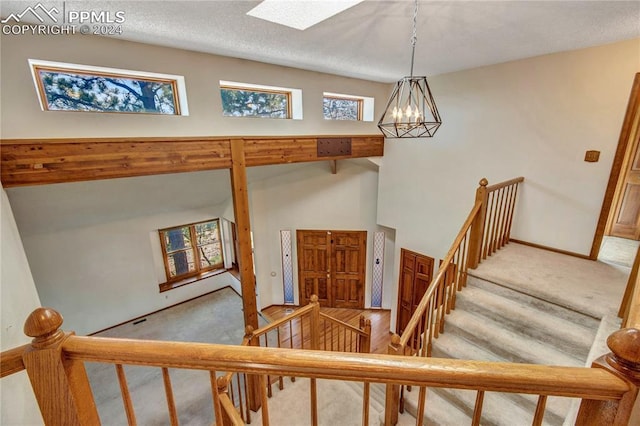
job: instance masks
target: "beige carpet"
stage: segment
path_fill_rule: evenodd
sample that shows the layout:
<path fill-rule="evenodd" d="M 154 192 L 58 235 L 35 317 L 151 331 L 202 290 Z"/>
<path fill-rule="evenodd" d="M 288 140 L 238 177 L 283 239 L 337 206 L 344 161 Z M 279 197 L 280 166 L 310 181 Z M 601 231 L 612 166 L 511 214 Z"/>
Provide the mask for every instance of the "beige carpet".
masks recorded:
<path fill-rule="evenodd" d="M 630 268 L 633 264 L 640 241 L 636 241 L 627 239 L 609 236 L 605 236 L 601 245 L 598 260 L 608 263 L 612 263 Z"/>
<path fill-rule="evenodd" d="M 362 393 L 358 394 L 354 389 L 339 381 L 318 379 L 317 386 L 318 426 L 362 426 Z M 274 426 L 299 426 L 312 424 L 310 414 L 310 380 L 303 378 L 297 378 L 295 383 L 286 378 L 284 388 L 281 392 L 275 385 L 272 398 L 268 402 L 270 424 Z M 369 415 L 369 425 L 379 425 L 381 412 L 372 406 Z M 262 425 L 262 409 L 257 413 L 252 415 L 251 424 Z"/>
<path fill-rule="evenodd" d="M 629 268 L 597 261 L 592 261 L 539 249 L 515 243 L 510 243 L 488 259 L 482 262 L 476 270 L 470 270 L 469 274 L 555 303 L 594 317 L 599 318 L 616 313 L 622 298 L 629 274 Z"/>

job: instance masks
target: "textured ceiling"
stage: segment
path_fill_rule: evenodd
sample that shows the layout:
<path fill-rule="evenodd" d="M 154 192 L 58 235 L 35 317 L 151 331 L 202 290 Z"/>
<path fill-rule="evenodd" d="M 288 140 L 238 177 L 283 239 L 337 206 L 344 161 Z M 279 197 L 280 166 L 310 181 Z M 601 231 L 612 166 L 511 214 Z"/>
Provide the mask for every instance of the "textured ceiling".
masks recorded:
<path fill-rule="evenodd" d="M 372 80 L 390 82 L 409 73 L 411 24 L 414 4 L 411 0 L 395 1 L 367 0 L 341 13 L 304 31 L 297 30 L 245 15 L 258 1 L 65 1 L 65 10 L 125 11 L 122 39 L 212 53 Z M 640 36 L 640 1 L 421 1 L 419 8 L 415 75 L 434 75 L 549 53 L 604 44 Z M 2 18 L 21 11 L 36 1 L 3 1 L 0 6 Z M 40 1 L 46 6 L 62 6 L 63 1 Z"/>

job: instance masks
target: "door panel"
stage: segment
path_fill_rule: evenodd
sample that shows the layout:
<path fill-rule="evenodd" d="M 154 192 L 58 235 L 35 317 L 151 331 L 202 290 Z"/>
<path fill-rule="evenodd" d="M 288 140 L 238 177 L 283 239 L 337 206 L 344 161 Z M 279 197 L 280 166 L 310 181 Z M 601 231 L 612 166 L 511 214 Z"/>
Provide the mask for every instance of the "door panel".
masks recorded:
<path fill-rule="evenodd" d="M 399 296 L 398 300 L 396 330 L 397 334 L 401 335 L 404 331 L 411 317 L 420 302 L 433 278 L 433 271 L 434 259 L 430 257 L 402 248 L 400 261 L 401 269 L 399 288 Z"/>
<path fill-rule="evenodd" d="M 309 303 L 309 299 L 312 294 L 317 294 L 321 306 L 328 306 L 330 302 L 329 286 L 327 284 L 327 276 L 329 272 L 329 260 L 331 247 L 330 240 L 330 235 L 325 231 L 297 231 L 298 270 L 299 268 L 298 280 L 302 288 L 300 288 L 300 304 L 305 305 Z"/>
<path fill-rule="evenodd" d="M 366 231 L 332 231 L 333 270 L 332 277 L 332 289 L 333 295 L 332 306 L 340 308 L 364 308 L 364 302 L 365 268 L 366 252 Z"/>
<path fill-rule="evenodd" d="M 297 230 L 300 295 L 300 304 L 307 304 L 311 295 L 317 294 L 321 306 L 352 308 L 364 308 L 364 300 L 365 270 L 366 254 L 366 231 L 335 231 Z"/>
<path fill-rule="evenodd" d="M 635 137 L 632 140 L 634 141 L 631 147 L 632 153 L 621 179 L 624 179 L 621 189 L 621 194 L 620 198 L 616 204 L 616 208 L 610 233 L 614 236 L 636 240 L 640 240 L 640 134 L 640 130 L 636 129 Z"/>

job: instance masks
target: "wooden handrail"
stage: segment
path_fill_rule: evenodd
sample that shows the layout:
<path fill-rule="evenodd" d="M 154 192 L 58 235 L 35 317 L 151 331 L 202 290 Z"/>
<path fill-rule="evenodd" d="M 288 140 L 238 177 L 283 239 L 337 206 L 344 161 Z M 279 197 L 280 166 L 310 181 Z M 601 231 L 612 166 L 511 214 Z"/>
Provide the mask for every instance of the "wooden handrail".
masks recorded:
<path fill-rule="evenodd" d="M 313 304 L 309 304 L 301 308 L 296 309 L 293 313 L 282 318 L 276 320 L 252 332 L 254 337 L 263 335 L 275 329 L 289 321 L 293 320 L 292 319 L 301 317 L 306 314 L 311 312 L 313 309 Z"/>
<path fill-rule="evenodd" d="M 16 373 L 25 369 L 24 363 L 22 357 L 25 352 L 32 345 L 28 344 L 24 345 L 4 351 L 0 355 L 0 372 L 1 370 L 0 378 Z"/>
<path fill-rule="evenodd" d="M 524 177 L 518 177 L 512 179 L 491 185 L 486 187 L 487 192 L 492 192 L 509 186 L 515 184 L 524 182 Z"/>
<path fill-rule="evenodd" d="M 366 332 L 354 326 L 340 320 L 324 313 L 320 311 L 320 317 L 333 323 L 341 327 L 343 327 L 354 333 L 355 333 L 359 336 L 367 336 Z"/>
<path fill-rule="evenodd" d="M 625 381 L 599 369 L 534 365 L 511 363 L 432 358 L 402 357 L 380 354 L 329 353 L 324 351 L 232 346 L 213 344 L 90 337 L 71 335 L 63 342 L 62 349 L 66 359 L 79 361 L 204 370 L 228 370 L 252 374 L 266 374 L 385 383 L 406 384 L 418 386 L 439 387 L 533 394 L 542 394 L 593 399 L 618 399 L 630 389 Z"/>
<path fill-rule="evenodd" d="M 475 203 L 468 216 L 445 257 L 435 277 L 431 282 L 423 297 L 407 325 L 401 337 L 400 346 L 406 346 L 421 320 L 423 315 L 427 308 L 430 300 L 437 288 L 439 283 L 443 280 L 455 253 L 459 247 L 481 207 L 481 203 Z"/>
<path fill-rule="evenodd" d="M 221 407 L 228 422 L 229 423 L 225 422 L 225 424 L 229 424 L 235 426 L 241 426 L 246 424 L 227 394 L 220 394 L 220 399 Z"/>

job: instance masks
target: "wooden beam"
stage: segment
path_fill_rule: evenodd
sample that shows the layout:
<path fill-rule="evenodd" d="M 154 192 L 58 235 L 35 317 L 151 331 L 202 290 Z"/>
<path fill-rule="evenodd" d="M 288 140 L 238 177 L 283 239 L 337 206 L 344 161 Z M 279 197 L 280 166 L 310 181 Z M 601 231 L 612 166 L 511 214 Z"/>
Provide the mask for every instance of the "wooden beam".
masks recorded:
<path fill-rule="evenodd" d="M 231 145 L 232 167 L 230 172 L 232 189 L 234 212 L 238 235 L 240 276 L 245 326 L 250 326 L 254 329 L 259 329 L 255 285 L 255 277 L 253 267 L 253 258 L 251 242 L 250 220 L 247 181 L 245 163 L 244 143 L 242 139 L 231 139 Z"/>
<path fill-rule="evenodd" d="M 79 139 L 0 139 L 0 178 L 4 187 L 33 185 L 186 172 L 231 168 L 230 137 L 174 137 L 170 138 L 101 138 Z M 326 141 L 327 137 L 306 136 L 296 137 L 260 137 L 236 138 L 244 143 L 246 167 L 255 166 L 378 156 L 383 156 L 384 139 L 382 135 L 367 136 L 349 136 L 351 143 L 351 154 L 318 157 L 317 142 L 320 137 Z"/>

